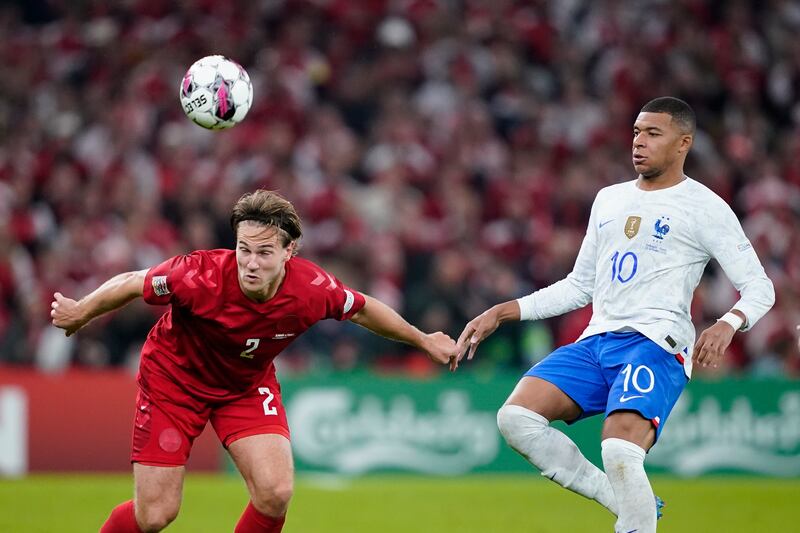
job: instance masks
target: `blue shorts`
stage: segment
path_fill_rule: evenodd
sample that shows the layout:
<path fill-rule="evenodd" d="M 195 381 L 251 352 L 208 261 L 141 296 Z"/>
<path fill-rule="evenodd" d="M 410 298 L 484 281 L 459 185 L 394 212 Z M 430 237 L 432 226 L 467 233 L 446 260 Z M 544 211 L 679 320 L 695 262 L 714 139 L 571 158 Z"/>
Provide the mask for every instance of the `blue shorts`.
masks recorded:
<path fill-rule="evenodd" d="M 529 370 L 525 375 L 543 379 L 555 385 L 572 399 L 582 410 L 581 416 L 569 423 L 601 413 L 607 416 L 616 411 L 624 410 L 637 412 L 654 424 L 657 438 L 678 398 L 688 381 L 680 356 L 667 352 L 657 344 L 638 332 L 608 332 L 588 337 L 572 344 L 560 347 Z"/>

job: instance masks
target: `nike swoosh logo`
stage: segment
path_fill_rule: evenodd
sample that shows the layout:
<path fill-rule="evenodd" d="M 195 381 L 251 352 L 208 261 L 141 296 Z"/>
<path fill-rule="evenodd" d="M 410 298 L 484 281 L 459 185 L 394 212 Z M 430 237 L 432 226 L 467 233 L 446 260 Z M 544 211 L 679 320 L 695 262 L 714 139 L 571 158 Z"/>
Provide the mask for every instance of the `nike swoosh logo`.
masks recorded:
<path fill-rule="evenodd" d="M 599 223 L 599 229 L 600 229 L 604 226 L 614 221 L 616 219 L 612 219 L 607 221 Z"/>
<path fill-rule="evenodd" d="M 619 400 L 622 404 L 630 400 L 643 397 L 643 395 L 638 395 L 628 396 L 622 395 Z"/>

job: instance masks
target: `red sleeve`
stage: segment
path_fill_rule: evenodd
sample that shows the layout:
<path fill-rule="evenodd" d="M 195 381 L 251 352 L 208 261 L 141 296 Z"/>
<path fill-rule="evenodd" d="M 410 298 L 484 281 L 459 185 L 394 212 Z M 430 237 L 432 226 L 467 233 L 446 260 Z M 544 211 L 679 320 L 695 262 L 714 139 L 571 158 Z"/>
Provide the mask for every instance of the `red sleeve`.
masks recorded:
<path fill-rule="evenodd" d="M 181 255 L 173 257 L 156 266 L 149 269 L 145 278 L 143 298 L 148 304 L 159 305 L 171 304 L 189 305 L 194 290 L 201 287 L 216 286 L 215 274 L 217 270 L 214 266 L 212 261 L 200 252 L 194 252 L 187 255 Z"/>
<path fill-rule="evenodd" d="M 326 292 L 326 318 L 332 318 L 338 320 L 348 320 L 362 308 L 365 304 L 365 298 L 361 293 L 348 287 L 343 284 L 335 277 L 328 275 L 335 286 Z"/>

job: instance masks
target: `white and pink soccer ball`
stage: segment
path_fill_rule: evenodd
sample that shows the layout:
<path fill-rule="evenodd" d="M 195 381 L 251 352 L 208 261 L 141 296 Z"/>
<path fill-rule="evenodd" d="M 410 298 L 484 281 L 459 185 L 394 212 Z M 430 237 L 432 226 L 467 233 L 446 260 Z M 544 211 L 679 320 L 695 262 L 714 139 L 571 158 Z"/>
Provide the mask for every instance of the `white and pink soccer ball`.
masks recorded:
<path fill-rule="evenodd" d="M 241 65 L 221 55 L 214 55 L 199 59 L 189 68 L 181 83 L 180 90 L 180 101 L 186 115 L 195 123 L 205 128 L 214 130 L 230 128 L 243 120 L 252 104 L 253 91 L 249 76 Z"/>

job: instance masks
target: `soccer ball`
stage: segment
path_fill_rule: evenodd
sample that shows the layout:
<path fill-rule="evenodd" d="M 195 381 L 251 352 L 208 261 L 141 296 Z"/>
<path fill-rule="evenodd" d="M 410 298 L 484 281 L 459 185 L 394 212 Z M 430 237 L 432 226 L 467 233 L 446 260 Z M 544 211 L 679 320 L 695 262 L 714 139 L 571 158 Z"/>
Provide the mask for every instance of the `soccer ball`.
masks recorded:
<path fill-rule="evenodd" d="M 189 68 L 181 83 L 180 90 L 180 101 L 186 115 L 195 123 L 205 128 L 214 130 L 230 128 L 243 120 L 252 103 L 253 91 L 249 76 L 241 65 L 221 55 L 214 55 L 199 59 Z"/>

